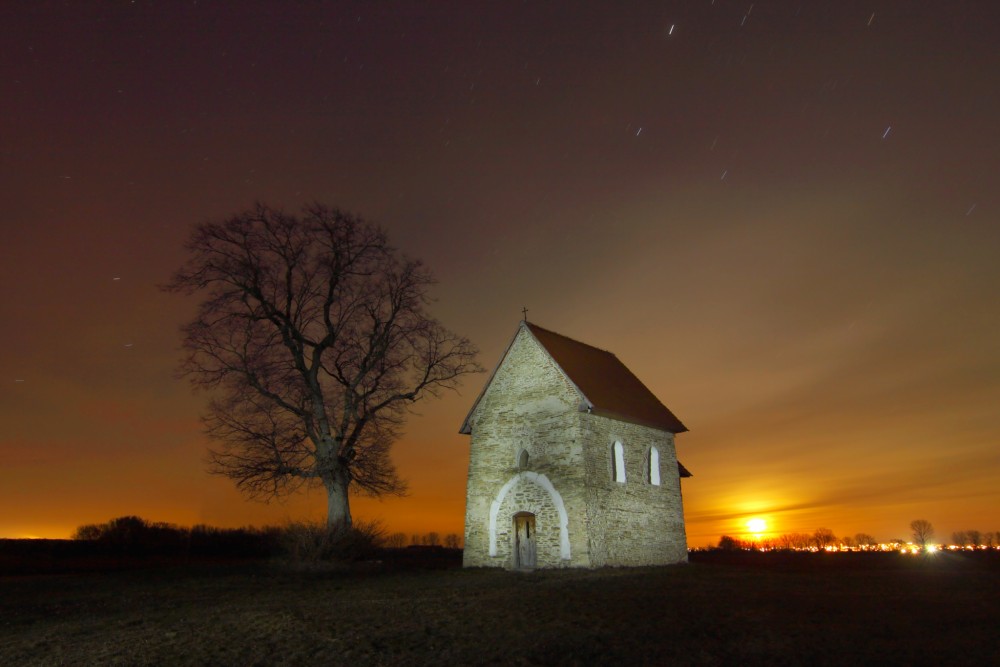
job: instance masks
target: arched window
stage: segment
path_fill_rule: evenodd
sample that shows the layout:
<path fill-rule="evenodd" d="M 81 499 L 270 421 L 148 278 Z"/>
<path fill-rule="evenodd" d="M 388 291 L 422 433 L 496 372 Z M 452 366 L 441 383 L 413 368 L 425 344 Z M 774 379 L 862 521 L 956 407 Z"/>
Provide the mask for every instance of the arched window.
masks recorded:
<path fill-rule="evenodd" d="M 660 470 L 659 453 L 657 447 L 651 446 L 649 453 L 649 484 L 658 486 L 661 484 L 660 475 Z"/>
<path fill-rule="evenodd" d="M 518 469 L 524 470 L 528 469 L 529 456 L 526 449 L 522 449 L 519 454 L 518 459 Z"/>
<path fill-rule="evenodd" d="M 616 441 L 613 446 L 613 480 L 620 483 L 625 483 L 626 479 L 623 445 L 620 441 Z"/>

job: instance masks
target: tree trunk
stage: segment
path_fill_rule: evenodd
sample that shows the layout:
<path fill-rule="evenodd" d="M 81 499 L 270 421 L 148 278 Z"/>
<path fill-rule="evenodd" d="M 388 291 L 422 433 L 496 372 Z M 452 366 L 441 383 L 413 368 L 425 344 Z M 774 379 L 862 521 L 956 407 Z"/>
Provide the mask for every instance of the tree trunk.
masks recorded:
<path fill-rule="evenodd" d="M 337 526 L 350 527 L 352 523 L 348 491 L 349 481 L 348 476 L 345 472 L 328 479 L 324 479 L 324 485 L 327 491 L 328 503 L 327 527 Z"/>

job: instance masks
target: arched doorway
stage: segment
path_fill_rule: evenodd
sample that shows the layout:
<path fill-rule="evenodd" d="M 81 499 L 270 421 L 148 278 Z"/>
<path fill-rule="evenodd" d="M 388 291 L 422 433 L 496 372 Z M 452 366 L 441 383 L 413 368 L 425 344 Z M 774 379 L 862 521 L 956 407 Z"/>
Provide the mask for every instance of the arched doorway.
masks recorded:
<path fill-rule="evenodd" d="M 514 517 L 514 532 L 515 536 L 514 555 L 514 568 L 524 570 L 530 570 L 536 568 L 535 515 L 528 512 L 518 512 Z"/>
<path fill-rule="evenodd" d="M 517 567 L 517 558 L 515 554 L 516 540 L 512 534 L 516 535 L 514 515 L 521 512 L 530 513 L 539 521 L 542 539 L 535 539 L 537 552 L 536 567 L 557 567 L 561 565 L 560 561 L 571 561 L 571 550 L 569 536 L 569 517 L 561 496 L 545 475 L 529 471 L 519 471 L 506 482 L 490 505 L 488 530 L 489 534 L 489 557 L 503 557 L 503 567 Z"/>

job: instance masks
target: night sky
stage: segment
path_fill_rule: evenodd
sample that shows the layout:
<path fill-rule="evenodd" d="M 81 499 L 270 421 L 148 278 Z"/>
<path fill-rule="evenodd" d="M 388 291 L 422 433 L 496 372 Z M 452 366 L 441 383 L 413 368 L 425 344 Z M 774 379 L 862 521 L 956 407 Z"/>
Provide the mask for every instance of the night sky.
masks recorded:
<path fill-rule="evenodd" d="M 1000 11 L 995 2 L 852 2 L 693 0 L 683 2 L 183 3 L 2 3 L 0 11 L 0 537 L 68 537 L 76 526 L 127 514 L 180 524 L 257 525 L 324 516 L 323 491 L 269 506 L 243 500 L 228 481 L 205 473 L 206 440 L 197 417 L 207 399 L 176 378 L 180 324 L 192 316 L 195 302 L 157 289 L 184 260 L 183 242 L 195 222 L 222 219 L 259 201 L 293 210 L 318 200 L 382 223 L 399 249 L 425 260 L 439 277 L 434 314 L 482 348 L 480 363 L 491 369 L 516 330 L 523 306 L 538 325 L 616 353 L 691 430 L 677 438 L 680 459 L 695 475 L 683 483 L 689 542 L 696 547 L 742 531 L 751 515 L 766 518 L 769 532 L 867 532 L 880 539 L 909 538 L 909 521 L 925 517 L 944 539 L 958 529 L 1000 530 L 1000 298 Z M 462 533 L 468 439 L 456 432 L 487 376 L 468 378 L 461 394 L 421 406 L 393 455 L 412 492 L 404 499 L 354 501 L 356 517 L 381 520 L 390 531 Z"/>

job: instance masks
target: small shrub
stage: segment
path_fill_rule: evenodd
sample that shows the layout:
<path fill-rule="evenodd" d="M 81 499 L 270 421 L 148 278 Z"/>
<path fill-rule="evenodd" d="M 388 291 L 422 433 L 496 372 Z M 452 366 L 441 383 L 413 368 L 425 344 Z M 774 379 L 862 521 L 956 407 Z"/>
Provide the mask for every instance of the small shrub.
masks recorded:
<path fill-rule="evenodd" d="M 138 556 L 164 556 L 246 558 L 262 558 L 279 552 L 278 545 L 283 534 L 282 529 L 270 527 L 219 528 L 203 525 L 186 528 L 163 522 L 152 523 L 136 516 L 122 516 L 101 524 L 88 524 L 77 527 L 72 539 L 81 542 L 88 542 L 103 553 Z"/>
<path fill-rule="evenodd" d="M 284 554 L 292 563 L 305 564 L 327 562 L 348 562 L 360 560 L 373 556 L 384 541 L 385 533 L 384 529 L 378 521 L 359 521 L 350 526 L 338 525 L 328 526 L 324 523 L 294 522 L 285 527 L 281 540 Z"/>
<path fill-rule="evenodd" d="M 407 540 L 407 535 L 402 532 L 397 532 L 388 536 L 385 541 L 385 546 L 389 548 L 400 549 L 406 546 Z"/>
<path fill-rule="evenodd" d="M 744 546 L 740 540 L 728 535 L 723 535 L 720 539 L 718 546 L 718 550 L 732 552 L 744 550 Z"/>
<path fill-rule="evenodd" d="M 94 541 L 99 539 L 103 533 L 103 527 L 97 524 L 86 524 L 78 527 L 75 531 L 72 537 L 73 540 L 84 541 Z"/>

